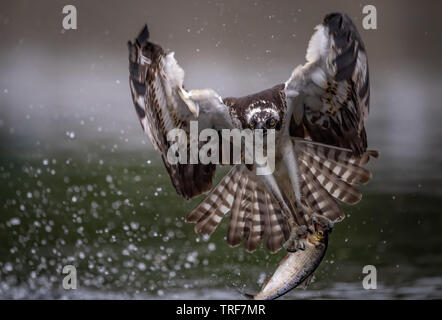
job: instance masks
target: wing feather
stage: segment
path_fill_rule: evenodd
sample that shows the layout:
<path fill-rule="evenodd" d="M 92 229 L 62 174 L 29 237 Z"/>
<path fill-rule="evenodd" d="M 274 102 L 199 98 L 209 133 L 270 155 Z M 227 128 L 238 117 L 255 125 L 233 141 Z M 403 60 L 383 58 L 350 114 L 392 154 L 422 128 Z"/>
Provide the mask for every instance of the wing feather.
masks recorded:
<path fill-rule="evenodd" d="M 288 225 L 284 218 L 283 214 L 279 206 L 269 193 L 265 193 L 264 197 L 267 210 L 265 217 L 265 228 L 264 235 L 267 239 L 266 243 L 268 250 L 272 253 L 277 252 L 282 246 L 284 242 L 288 239 L 290 234 Z"/>
<path fill-rule="evenodd" d="M 370 95 L 368 61 L 364 44 L 354 24 L 346 14 L 334 13 L 326 16 L 322 24 L 316 27 L 316 31 L 310 40 L 306 55 L 307 63 L 295 69 L 290 78 L 285 84 L 286 104 L 294 110 L 290 123 L 290 132 L 296 136 L 331 145 L 350 149 L 358 155 L 364 153 L 367 147 L 367 139 L 363 121 L 368 117 Z"/>
<path fill-rule="evenodd" d="M 294 71 L 290 79 L 279 89 L 288 106 L 289 130 L 297 150 L 302 201 L 316 213 L 335 221 L 343 219 L 344 215 L 336 199 L 349 204 L 357 203 L 362 196 L 355 186 L 368 182 L 372 174 L 363 167 L 371 157 L 378 157 L 377 151 L 366 151 L 366 138 L 364 120 L 368 114 L 369 100 L 369 83 L 367 57 L 364 46 L 354 25 L 346 15 L 332 14 L 325 17 L 323 24 L 318 27 L 309 44 L 306 57 L 308 62 Z M 216 165 L 190 164 L 171 165 L 167 160 L 167 152 L 171 143 L 166 139 L 168 130 L 179 128 L 185 131 L 189 142 L 190 120 L 198 121 L 199 129 L 212 128 L 219 130 L 234 127 L 227 107 L 213 90 L 199 90 L 187 91 L 183 89 L 184 72 L 175 60 L 173 53 L 166 54 L 161 47 L 150 42 L 148 30 L 146 26 L 133 43 L 129 42 L 129 56 L 130 86 L 136 113 L 143 129 L 162 158 L 177 192 L 186 199 L 210 191 L 205 199 L 187 216 L 186 221 L 195 223 L 195 231 L 204 234 L 212 234 L 226 214 L 231 212 L 227 232 L 227 242 L 232 246 L 238 246 L 242 240 L 247 251 L 255 251 L 265 238 L 269 252 L 277 252 L 290 235 L 290 226 L 278 202 L 251 170 L 243 165 L 235 165 L 215 188 L 211 190 Z M 295 218 L 301 216 L 308 222 L 311 212 L 306 212 L 294 198 L 284 173 L 277 173 L 284 200 Z"/>
<path fill-rule="evenodd" d="M 288 224 L 277 202 L 260 181 L 243 165 L 236 165 L 229 172 L 196 208 L 186 217 L 186 222 L 195 223 L 195 231 L 202 234 L 212 234 L 223 218 L 230 211 L 231 213 L 227 233 L 227 243 L 233 247 L 238 246 L 242 240 L 247 251 L 254 252 L 266 237 L 266 244 L 269 251 L 273 253 L 278 251 L 289 237 L 290 231 Z"/>
<path fill-rule="evenodd" d="M 247 174 L 242 174 L 244 167 L 240 166 L 236 166 L 236 168 L 242 168 L 236 173 L 238 176 L 238 188 L 234 198 L 234 202 L 231 211 L 230 219 L 227 232 L 227 241 L 230 246 L 234 247 L 238 246 L 241 242 L 241 237 L 243 236 L 245 224 L 245 218 L 247 214 L 246 209 L 247 204 L 250 203 L 247 197 L 246 192 L 246 187 L 249 179 Z"/>
<path fill-rule="evenodd" d="M 143 130 L 145 131 L 157 152 L 161 155 L 172 182 L 178 194 L 187 199 L 209 191 L 211 188 L 216 168 L 216 164 L 170 164 L 167 158 L 167 154 L 172 142 L 167 141 L 167 134 L 170 130 L 178 128 L 184 130 L 189 144 L 190 120 L 198 121 L 198 126 L 200 131 L 206 128 L 213 128 L 219 130 L 233 127 L 228 110 L 217 93 L 210 89 L 190 91 L 183 90 L 184 71 L 175 60 L 173 52 L 166 54 L 161 47 L 149 41 L 149 32 L 146 25 L 134 42 L 128 42 L 129 54 L 129 70 L 130 74 L 129 81 L 135 110 Z"/>
<path fill-rule="evenodd" d="M 356 189 L 356 185 L 368 182 L 371 178 L 371 172 L 361 166 L 366 164 L 371 157 L 379 157 L 379 152 L 372 150 L 368 150 L 364 154 L 357 156 L 349 149 L 338 148 L 321 144 L 306 140 L 294 139 L 296 146 L 302 181 L 302 193 L 310 207 L 317 213 L 325 216 L 333 221 L 341 221 L 344 217 L 344 213 L 335 199 L 351 205 L 357 203 L 362 198 L 362 194 Z"/>

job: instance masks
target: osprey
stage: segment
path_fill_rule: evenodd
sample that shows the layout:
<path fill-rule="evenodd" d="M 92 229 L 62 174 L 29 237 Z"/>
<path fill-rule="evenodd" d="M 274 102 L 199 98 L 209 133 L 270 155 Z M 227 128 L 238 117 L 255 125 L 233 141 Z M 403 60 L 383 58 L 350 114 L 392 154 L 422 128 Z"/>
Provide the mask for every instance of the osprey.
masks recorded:
<path fill-rule="evenodd" d="M 371 173 L 363 167 L 371 156 L 377 157 L 379 152 L 367 150 L 367 141 L 364 123 L 369 111 L 369 75 L 366 51 L 358 31 L 348 16 L 344 14 L 334 13 L 326 16 L 321 24 L 317 26 L 308 46 L 305 64 L 297 67 L 288 80 L 269 89 L 244 97 L 223 99 L 212 89 L 186 91 L 183 87 L 184 72 L 175 60 L 173 52 L 167 53 L 159 46 L 149 41 L 149 32 L 146 24 L 135 41 L 128 43 L 129 53 L 130 85 L 134 105 L 142 127 L 161 156 L 177 193 L 186 199 L 208 192 L 207 197 L 187 217 L 185 221 L 195 223 L 195 231 L 204 234 L 212 234 L 224 216 L 230 212 L 227 239 L 229 245 L 237 247 L 243 240 L 248 251 L 254 251 L 265 238 L 269 252 L 277 252 L 284 244 L 288 250 L 296 250 L 300 233 L 309 231 L 316 217 L 331 222 L 341 221 L 345 215 L 336 200 L 352 205 L 358 202 L 363 195 L 355 188 L 358 184 L 366 184 L 371 178 Z M 182 129 L 188 134 L 191 120 L 198 121 L 199 130 L 210 128 L 220 131 L 224 129 L 274 129 L 276 133 L 276 170 L 272 174 L 256 175 L 256 165 L 235 164 L 217 186 L 212 187 L 217 164 L 172 164 L 167 161 L 167 152 L 171 144 L 167 139 L 167 133 L 174 128 Z"/>

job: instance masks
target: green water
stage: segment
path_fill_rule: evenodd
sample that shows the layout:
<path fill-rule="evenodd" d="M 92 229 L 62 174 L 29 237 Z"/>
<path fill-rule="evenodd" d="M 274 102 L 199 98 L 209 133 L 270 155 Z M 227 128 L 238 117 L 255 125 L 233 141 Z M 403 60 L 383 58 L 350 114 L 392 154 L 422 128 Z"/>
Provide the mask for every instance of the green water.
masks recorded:
<path fill-rule="evenodd" d="M 153 42 L 173 52 L 186 74 L 184 84 L 187 89 L 213 88 L 223 97 L 248 95 L 286 81 L 296 66 L 305 63 L 305 52 L 313 29 L 327 12 L 345 11 L 353 19 L 364 41 L 370 66 L 370 114 L 366 122 L 368 145 L 381 151 L 381 158 L 369 164 L 374 180 L 362 188 L 363 198 L 357 206 L 344 208 L 348 218 L 335 226 L 325 258 L 316 272 L 316 280 L 307 290 L 295 289 L 282 299 L 354 298 L 375 299 L 442 298 L 442 125 L 442 66 L 440 2 L 432 1 L 371 1 L 378 9 L 378 30 L 365 30 L 361 25 L 364 16 L 360 1 L 321 1 L 319 6 L 308 1 L 158 1 L 107 2 L 76 0 L 74 4 L 78 10 L 78 30 L 62 30 L 62 4 L 51 1 L 0 1 L 0 298 L 50 298 L 241 299 L 240 291 L 255 293 L 284 256 L 283 250 L 272 256 L 263 248 L 248 254 L 242 246 L 231 248 L 226 244 L 226 220 L 209 239 L 198 235 L 183 219 L 202 198 L 186 202 L 177 195 L 163 166 L 140 127 L 133 105 L 128 80 L 127 41 L 134 38 L 144 23 L 148 22 Z M 73 265 L 77 267 L 78 289 L 67 291 L 62 286 L 64 265 Z M 364 290 L 362 268 L 373 264 L 377 269 L 377 290 Z M 225 168 L 217 173 L 220 180 Z"/>
<path fill-rule="evenodd" d="M 284 256 L 283 250 L 271 256 L 263 247 L 253 254 L 245 252 L 244 247 L 230 248 L 225 241 L 227 218 L 210 238 L 193 233 L 193 225 L 184 223 L 184 217 L 202 198 L 186 202 L 175 193 L 159 157 L 149 151 L 101 150 L 92 146 L 83 154 L 68 150 L 63 152 L 3 153 L 0 162 L 0 284 L 0 298 L 153 298 L 178 299 L 209 298 L 236 299 L 241 297 L 238 291 L 256 292 Z M 442 222 L 440 193 L 427 191 L 426 183 L 412 184 L 408 191 L 393 193 L 384 188 L 386 181 L 392 178 L 382 172 L 382 166 L 376 165 L 373 169 L 375 178 L 368 186 L 363 188 L 364 198 L 356 207 L 346 207 L 347 218 L 335 227 L 325 259 L 316 272 L 315 282 L 306 290 L 296 289 L 282 298 L 288 299 L 307 298 L 442 298 L 441 268 L 442 264 L 440 228 Z M 62 269 L 65 264 L 77 266 L 78 290 L 65 291 L 62 287 Z M 362 267 L 373 264 L 377 268 L 378 290 L 364 290 L 362 286 Z"/>
<path fill-rule="evenodd" d="M 282 299 L 322 299 L 442 298 L 442 135 L 441 118 L 442 84 L 440 18 L 434 2 L 416 2 L 374 1 L 379 13 L 379 30 L 365 30 L 359 25 L 363 19 L 360 2 L 322 1 L 320 6 L 312 6 L 310 1 L 233 1 L 220 3 L 216 1 L 136 1 L 130 5 L 123 2 L 74 1 L 79 13 L 78 30 L 62 30 L 61 4 L 15 0 L 0 3 L 0 294 L 0 299 L 19 298 L 50 298 L 241 299 L 240 291 L 255 293 L 276 268 L 285 253 L 270 254 L 263 248 L 248 254 L 242 246 L 231 248 L 226 244 L 226 220 L 209 239 L 198 235 L 183 219 L 202 198 L 186 202 L 177 195 L 160 159 L 143 133 L 133 107 L 128 80 L 127 40 L 133 39 L 144 23 L 149 22 L 153 41 L 176 53 L 176 58 L 186 72 L 185 87 L 189 89 L 212 88 L 223 97 L 249 95 L 287 80 L 295 66 L 305 63 L 305 51 L 314 27 L 327 12 L 346 11 L 355 21 L 367 48 L 370 66 L 370 115 L 366 122 L 368 145 L 381 151 L 381 158 L 369 164 L 375 178 L 362 190 L 364 197 L 358 205 L 345 208 L 346 219 L 335 226 L 325 258 L 316 272 L 316 279 L 307 290 L 295 289 Z M 78 289 L 67 291 L 62 286 L 64 265 L 73 265 L 77 267 Z M 364 290 L 362 270 L 367 264 L 377 267 L 377 290 Z M 228 168 L 218 171 L 218 180 Z"/>

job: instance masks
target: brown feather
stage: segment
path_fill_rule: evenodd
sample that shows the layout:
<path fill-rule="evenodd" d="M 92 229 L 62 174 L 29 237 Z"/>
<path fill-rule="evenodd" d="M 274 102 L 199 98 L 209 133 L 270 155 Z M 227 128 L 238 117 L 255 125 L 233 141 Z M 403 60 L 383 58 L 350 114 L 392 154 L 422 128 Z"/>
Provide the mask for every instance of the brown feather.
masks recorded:
<path fill-rule="evenodd" d="M 171 110 L 171 103 L 184 103 L 177 98 L 168 96 L 166 87 L 170 85 L 164 74 L 163 67 L 166 54 L 161 47 L 149 41 L 149 33 L 146 25 L 134 42 L 128 42 L 129 56 L 130 86 L 135 109 L 141 125 L 151 141 L 156 151 L 160 153 L 167 171 L 178 194 L 187 199 L 209 191 L 211 188 L 216 168 L 216 164 L 170 164 L 167 158 L 167 152 L 171 144 L 167 139 L 167 131 L 176 128 L 184 129 L 188 135 L 189 130 L 188 123 L 181 120 Z"/>

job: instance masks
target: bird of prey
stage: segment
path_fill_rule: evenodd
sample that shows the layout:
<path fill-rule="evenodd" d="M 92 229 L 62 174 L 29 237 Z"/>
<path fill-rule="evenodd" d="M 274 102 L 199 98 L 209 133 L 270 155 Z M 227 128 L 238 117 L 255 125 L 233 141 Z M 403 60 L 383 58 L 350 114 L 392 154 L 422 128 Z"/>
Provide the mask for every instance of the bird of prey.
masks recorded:
<path fill-rule="evenodd" d="M 151 42 L 147 24 L 133 42 L 128 42 L 129 54 L 130 84 L 134 105 L 142 127 L 161 156 L 177 193 L 186 199 L 208 193 L 205 199 L 187 216 L 186 221 L 196 223 L 195 231 L 204 234 L 212 234 L 224 216 L 230 212 L 227 241 L 230 246 L 238 246 L 243 240 L 246 250 L 254 252 L 265 239 L 268 250 L 273 253 L 283 246 L 296 250 L 296 239 L 299 232 L 307 232 L 315 216 L 333 222 L 342 220 L 345 216 L 337 201 L 353 205 L 363 197 L 356 187 L 369 181 L 372 175 L 364 166 L 370 158 L 379 156 L 376 151 L 368 150 L 364 122 L 369 112 L 369 99 L 370 95 L 368 61 L 365 46 L 354 24 L 346 14 L 334 13 L 326 16 L 321 24 L 317 26 L 308 46 L 305 64 L 295 68 L 288 80 L 269 89 L 243 97 L 222 98 L 212 89 L 186 91 L 183 86 L 184 72 L 175 59 L 173 52 L 167 53 L 158 45 Z M 197 121 L 199 130 L 211 128 L 219 131 L 232 128 L 274 130 L 276 134 L 276 169 L 272 174 L 256 175 L 257 165 L 233 164 L 231 169 L 217 185 L 212 187 L 217 164 L 171 164 L 167 159 L 167 152 L 171 144 L 166 135 L 171 129 L 180 128 L 188 134 L 190 120 Z"/>

